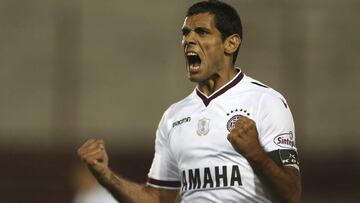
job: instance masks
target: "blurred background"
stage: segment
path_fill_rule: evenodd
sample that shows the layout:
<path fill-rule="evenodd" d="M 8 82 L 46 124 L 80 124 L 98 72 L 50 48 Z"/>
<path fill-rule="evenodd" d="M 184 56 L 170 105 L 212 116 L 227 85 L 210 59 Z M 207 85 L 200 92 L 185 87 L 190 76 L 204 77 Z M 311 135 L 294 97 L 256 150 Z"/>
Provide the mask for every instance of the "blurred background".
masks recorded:
<path fill-rule="evenodd" d="M 103 138 L 107 145 L 113 170 L 137 182 L 145 182 L 152 159 L 156 127 L 163 112 L 174 102 L 188 95 L 195 86 L 186 79 L 185 64 L 181 46 L 181 29 L 186 9 L 196 1 L 139 0 L 135 1 L 125 0 L 89 1 L 35 0 L 24 1 L 0 0 L 0 203 L 45 202 L 72 202 L 78 189 L 76 179 L 78 161 L 75 150 L 89 137 Z M 299 1 L 277 0 L 227 0 L 241 13 L 244 29 L 244 37 L 237 64 L 244 72 L 281 92 L 287 99 L 294 116 L 303 177 L 303 203 L 359 202 L 360 194 L 360 130 L 359 126 L 360 104 L 360 22 L 360 0 L 307 0 Z"/>

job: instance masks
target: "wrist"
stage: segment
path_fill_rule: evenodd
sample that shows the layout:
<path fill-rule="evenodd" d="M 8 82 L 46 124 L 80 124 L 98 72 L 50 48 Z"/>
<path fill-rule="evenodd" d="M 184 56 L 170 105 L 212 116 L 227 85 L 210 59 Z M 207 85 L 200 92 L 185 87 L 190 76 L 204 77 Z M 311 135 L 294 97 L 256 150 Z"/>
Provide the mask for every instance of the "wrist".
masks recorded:
<path fill-rule="evenodd" d="M 266 152 L 262 149 L 264 148 L 259 147 L 258 149 L 254 150 L 250 153 L 249 153 L 244 157 L 252 164 L 258 164 L 264 162 L 265 159 L 266 161 L 267 156 Z"/>
<path fill-rule="evenodd" d="M 112 180 L 113 173 L 109 168 L 105 168 L 102 172 L 103 173 L 98 174 L 96 177 L 96 179 L 100 182 L 98 183 L 108 185 L 110 182 L 111 184 L 111 178 Z"/>

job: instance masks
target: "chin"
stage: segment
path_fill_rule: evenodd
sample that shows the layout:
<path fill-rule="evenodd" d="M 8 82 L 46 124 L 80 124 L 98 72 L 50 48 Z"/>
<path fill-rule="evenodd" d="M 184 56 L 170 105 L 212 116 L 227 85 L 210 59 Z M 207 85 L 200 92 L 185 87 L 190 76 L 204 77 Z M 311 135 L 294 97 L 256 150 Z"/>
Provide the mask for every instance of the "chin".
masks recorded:
<path fill-rule="evenodd" d="M 199 83 L 205 81 L 206 79 L 200 75 L 189 75 L 188 78 L 191 82 L 194 82 Z"/>
<path fill-rule="evenodd" d="M 196 82 L 197 83 L 201 82 L 201 81 L 192 77 L 189 77 L 189 80 L 192 82 Z"/>
<path fill-rule="evenodd" d="M 202 81 L 201 78 L 195 75 L 188 73 L 188 79 L 192 82 L 201 82 Z"/>

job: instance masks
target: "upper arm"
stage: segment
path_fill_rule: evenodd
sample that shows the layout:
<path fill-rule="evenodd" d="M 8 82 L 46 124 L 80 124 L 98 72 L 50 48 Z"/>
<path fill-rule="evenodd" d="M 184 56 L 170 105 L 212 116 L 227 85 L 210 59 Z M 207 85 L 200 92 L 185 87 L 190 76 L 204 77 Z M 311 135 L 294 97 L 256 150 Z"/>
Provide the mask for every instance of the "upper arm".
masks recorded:
<path fill-rule="evenodd" d="M 156 198 L 153 199 L 156 199 L 158 203 L 174 203 L 178 195 L 179 190 L 168 189 L 158 188 L 147 185 L 145 188 L 144 188 L 147 193 L 150 194 Z"/>
<path fill-rule="evenodd" d="M 274 150 L 283 149 L 291 149 L 297 151 L 295 143 L 295 128 L 293 118 L 290 110 L 288 106 L 285 102 L 285 99 L 279 95 L 269 94 L 264 94 L 261 99 L 260 105 L 259 106 L 258 121 L 257 125 L 259 134 L 259 139 L 264 148 L 266 152 L 270 152 Z"/>
<path fill-rule="evenodd" d="M 147 184 L 156 188 L 163 188 L 173 190 L 179 189 L 181 184 L 177 161 L 172 152 L 169 141 L 169 132 L 171 128 L 171 121 L 167 117 L 168 111 L 166 111 L 163 116 L 160 122 L 156 133 L 155 148 L 155 152 L 152 164 L 148 174 L 148 180 Z"/>
<path fill-rule="evenodd" d="M 261 109 L 259 117 L 260 118 L 259 129 L 259 138 L 262 145 L 270 157 L 282 171 L 282 185 L 280 191 L 284 191 L 284 188 L 287 188 L 286 191 L 292 201 L 290 202 L 298 202 L 301 192 L 301 177 L 300 173 L 297 149 L 295 142 L 295 127 L 291 112 L 283 97 L 271 95 L 265 95 L 262 99 Z"/>
<path fill-rule="evenodd" d="M 159 189 L 160 203 L 171 203 L 175 202 L 176 199 L 178 195 L 179 190 L 163 189 Z"/>
<path fill-rule="evenodd" d="M 169 109 L 164 114 L 159 124 L 156 135 L 155 148 L 155 153 L 153 161 L 150 169 L 148 174 L 147 189 L 152 191 L 151 192 L 157 195 L 158 202 L 163 203 L 173 203 L 178 195 L 179 189 L 181 184 L 176 161 L 172 153 L 169 145 L 168 134 L 170 130 L 168 116 Z"/>

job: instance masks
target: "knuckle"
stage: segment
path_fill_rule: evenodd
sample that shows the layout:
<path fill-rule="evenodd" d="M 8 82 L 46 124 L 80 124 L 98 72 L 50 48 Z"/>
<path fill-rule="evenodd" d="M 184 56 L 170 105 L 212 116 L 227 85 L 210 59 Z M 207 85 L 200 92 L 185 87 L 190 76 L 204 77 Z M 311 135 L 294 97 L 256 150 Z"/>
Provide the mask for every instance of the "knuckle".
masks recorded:
<path fill-rule="evenodd" d="M 242 124 L 237 122 L 236 124 L 235 122 L 235 125 L 233 129 L 236 130 L 240 129 L 242 126 Z"/>
<path fill-rule="evenodd" d="M 238 124 L 242 122 L 241 116 L 236 122 L 235 124 Z"/>
<path fill-rule="evenodd" d="M 95 143 L 98 145 L 102 143 L 102 140 L 100 139 L 96 139 Z"/>
<path fill-rule="evenodd" d="M 252 126 L 255 127 L 256 127 L 256 125 L 255 121 L 252 121 Z"/>
<path fill-rule="evenodd" d="M 252 125 L 254 124 L 254 121 L 250 119 L 249 118 L 247 122 Z"/>
<path fill-rule="evenodd" d="M 244 131 L 244 126 L 242 126 L 242 127 L 237 129 L 237 134 L 242 134 Z"/>
<path fill-rule="evenodd" d="M 94 142 L 96 140 L 93 138 L 91 138 L 87 140 L 86 143 L 89 144 Z"/>
<path fill-rule="evenodd" d="M 253 126 L 256 125 L 255 121 L 251 119 L 249 119 L 249 123 Z"/>
<path fill-rule="evenodd" d="M 99 140 L 99 144 L 100 146 L 104 146 L 105 145 L 104 140 L 100 139 L 102 140 Z"/>

